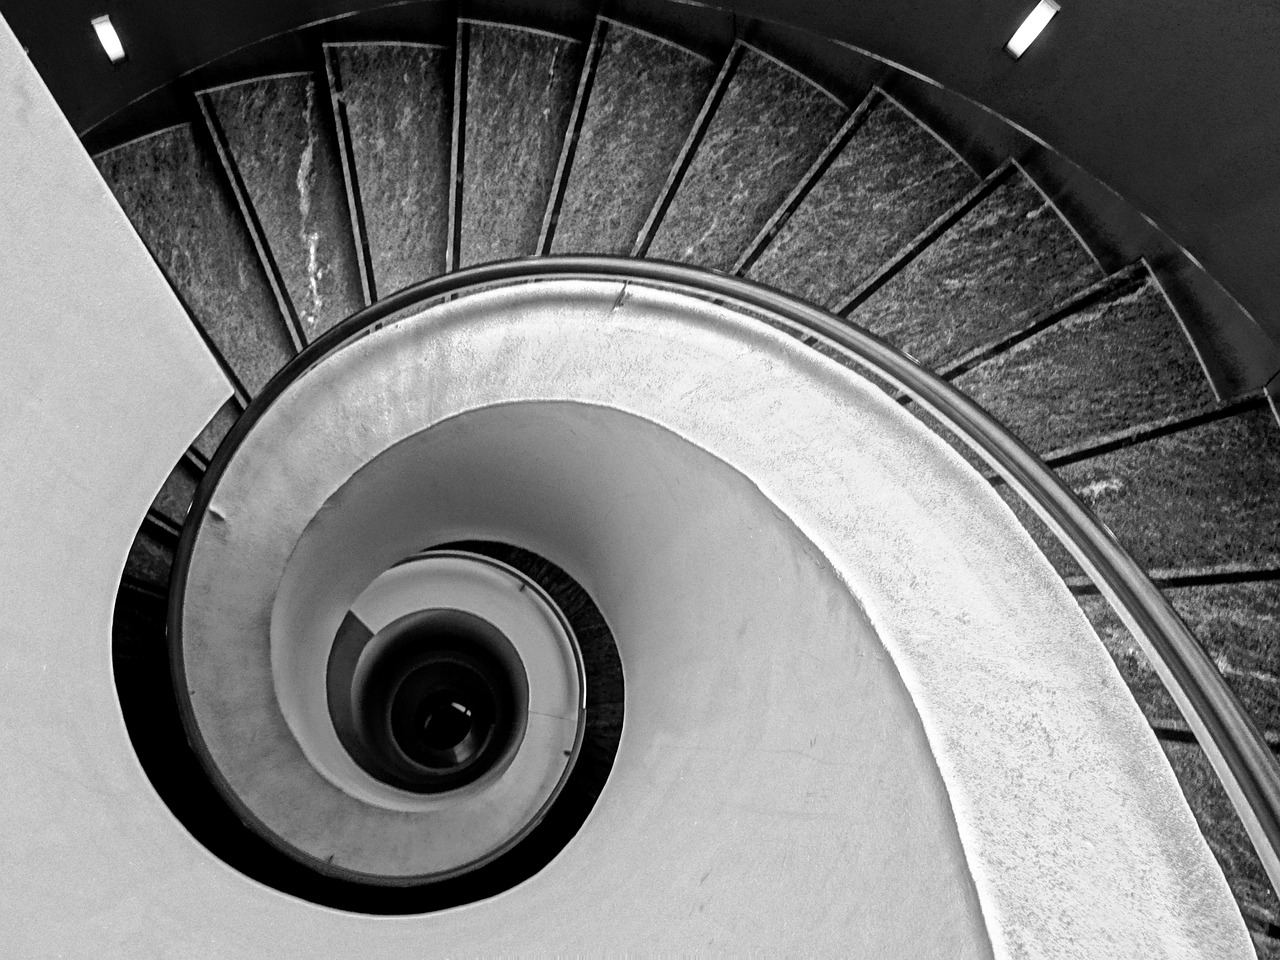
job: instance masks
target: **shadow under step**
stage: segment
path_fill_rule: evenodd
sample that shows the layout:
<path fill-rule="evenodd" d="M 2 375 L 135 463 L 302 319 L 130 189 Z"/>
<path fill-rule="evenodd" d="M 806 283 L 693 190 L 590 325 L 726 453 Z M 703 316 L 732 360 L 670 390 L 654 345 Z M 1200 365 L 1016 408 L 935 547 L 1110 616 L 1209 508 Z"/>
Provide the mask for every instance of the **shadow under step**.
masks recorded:
<path fill-rule="evenodd" d="M 364 304 L 354 238 L 327 99 L 310 73 L 295 73 L 241 82 L 205 91 L 198 96 L 221 158 L 238 193 L 249 230 L 258 233 L 267 268 L 282 289 L 300 344 L 305 345 Z"/>
<path fill-rule="evenodd" d="M 127 216 L 240 390 L 252 397 L 295 353 L 294 346 L 243 221 L 214 161 L 197 140 L 190 126 L 181 124 L 98 154 L 94 161 Z"/>
<path fill-rule="evenodd" d="M 450 223 L 450 175 L 452 128 L 453 51 L 447 48 L 414 44 L 382 43 L 326 45 L 326 66 L 346 157 L 344 161 L 352 219 L 362 237 L 369 275 L 370 297 L 374 299 L 445 272 Z"/>
<path fill-rule="evenodd" d="M 876 90 L 849 121 L 736 265 L 735 272 L 829 308 L 835 307 L 847 293 L 865 281 L 876 268 L 949 209 L 978 183 L 978 178 L 960 158 L 893 100 Z"/>
<path fill-rule="evenodd" d="M 460 20 L 458 54 L 465 59 L 461 66 L 460 124 L 455 123 L 461 174 L 457 267 L 535 254 L 570 118 L 584 55 L 584 44 L 571 39 L 518 27 Z"/>
<path fill-rule="evenodd" d="M 568 137 L 562 162 L 563 191 L 558 210 L 550 210 L 550 253 L 599 253 L 626 256 L 631 250 L 704 103 L 718 72 L 717 65 L 700 55 L 658 37 L 602 18 L 599 22 L 595 63 L 587 66 L 583 84 L 589 83 L 576 138 Z"/>
<path fill-rule="evenodd" d="M 835 135 L 849 111 L 843 104 L 805 77 L 751 47 L 739 43 L 709 96 L 702 122 L 692 132 L 650 218 L 634 252 L 641 255 L 728 271 Z"/>

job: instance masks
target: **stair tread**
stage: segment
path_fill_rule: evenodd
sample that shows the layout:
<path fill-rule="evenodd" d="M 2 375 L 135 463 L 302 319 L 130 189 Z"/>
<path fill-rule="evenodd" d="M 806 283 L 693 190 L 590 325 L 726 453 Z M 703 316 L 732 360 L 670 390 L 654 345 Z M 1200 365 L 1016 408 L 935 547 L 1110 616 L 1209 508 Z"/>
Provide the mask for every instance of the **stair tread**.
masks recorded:
<path fill-rule="evenodd" d="M 1239 564 L 1268 566 L 1280 563 L 1280 501 L 1274 494 L 1280 486 L 1280 428 L 1268 410 L 1259 408 L 1151 439 L 1086 460 L 1058 467 L 1058 475 L 1080 494 L 1137 560 L 1149 569 Z"/>
<path fill-rule="evenodd" d="M 1280 676 L 1276 672 L 1280 656 L 1280 580 L 1261 581 L 1166 588 L 1163 592 L 1185 623 L 1202 644 L 1269 742 L 1280 743 Z M 1186 730 L 1185 721 L 1143 652 L 1106 600 L 1096 594 L 1079 597 L 1080 603 L 1153 726 Z"/>
<path fill-rule="evenodd" d="M 880 95 L 864 120 L 746 275 L 751 279 L 785 290 L 821 306 L 832 307 L 873 273 L 875 269 L 942 214 L 979 181 L 976 175 L 953 153 L 894 102 Z"/>
<path fill-rule="evenodd" d="M 256 393 L 294 354 L 292 342 L 233 199 L 223 186 L 216 164 L 198 145 L 189 126 L 184 124 L 129 143 L 95 157 L 97 166 L 132 223 L 192 315 L 247 392 Z"/>
<path fill-rule="evenodd" d="M 193 443 L 193 448 L 206 460 L 212 459 L 223 439 L 240 416 L 240 406 L 234 397 L 226 402 L 212 418 Z"/>
<path fill-rule="evenodd" d="M 829 142 L 849 111 L 816 85 L 761 53 L 746 46 L 738 64 L 655 233 L 646 255 L 655 259 L 684 262 L 727 272 Z"/>
<path fill-rule="evenodd" d="M 1202 749 L 1195 743 L 1162 741 L 1162 745 L 1209 845 L 1218 861 L 1243 912 L 1271 923 L 1280 922 L 1280 906 L 1241 822 Z"/>
<path fill-rule="evenodd" d="M 124 575 L 167 593 L 170 574 L 174 558 L 174 545 L 144 526 L 136 535 L 126 560 Z"/>
<path fill-rule="evenodd" d="M 290 74 L 220 87 L 202 94 L 216 116 L 231 156 L 295 312 L 304 341 L 311 340 L 363 305 L 355 250 L 341 170 L 328 119 L 314 78 L 309 74 Z"/>
<path fill-rule="evenodd" d="M 469 30 L 462 182 L 460 266 L 535 254 L 572 108 L 584 53 L 583 44 L 566 38 L 492 24 L 471 23 Z"/>
<path fill-rule="evenodd" d="M 625 255 L 631 250 L 714 81 L 718 68 L 709 60 L 670 43 L 610 21 L 604 21 L 600 55 L 587 103 L 551 246 L 551 253 L 598 253 Z"/>
<path fill-rule="evenodd" d="M 926 366 L 937 367 L 989 341 L 1020 328 L 1082 288 L 1102 279 L 1103 273 L 1051 205 L 1019 170 L 852 312 L 851 319 L 913 354 Z"/>
<path fill-rule="evenodd" d="M 183 525 L 201 476 L 192 464 L 184 458 L 177 463 L 167 478 L 152 505 L 154 511 L 171 522 L 180 529 Z"/>
<path fill-rule="evenodd" d="M 1043 452 L 1119 432 L 1132 423 L 1186 416 L 1213 408 L 1217 402 L 1193 350 L 1154 280 L 1149 280 L 1140 289 L 1111 297 L 1080 311 L 959 376 L 954 383 L 990 411 L 1036 451 Z"/>
<path fill-rule="evenodd" d="M 349 44 L 331 46 L 352 144 L 356 180 L 377 294 L 382 296 L 445 271 L 448 234 L 451 125 L 452 52 L 446 49 L 404 44 Z"/>

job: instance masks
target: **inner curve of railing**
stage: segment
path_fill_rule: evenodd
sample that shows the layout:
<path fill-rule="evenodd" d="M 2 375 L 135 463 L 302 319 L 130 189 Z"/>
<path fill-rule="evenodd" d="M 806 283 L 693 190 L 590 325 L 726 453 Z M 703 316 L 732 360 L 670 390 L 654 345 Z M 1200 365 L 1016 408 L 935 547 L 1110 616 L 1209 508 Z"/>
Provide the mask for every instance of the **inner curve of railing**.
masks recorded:
<path fill-rule="evenodd" d="M 1241 819 L 1273 886 L 1280 890 L 1280 763 L 1206 652 L 1143 570 L 1092 511 L 1026 446 L 966 395 L 875 334 L 783 293 L 739 279 L 682 264 L 601 256 L 568 256 L 514 260 L 471 267 L 407 287 L 352 315 L 309 345 L 262 389 L 222 443 L 192 506 L 192 517 L 202 515 L 230 456 L 264 410 L 311 366 L 356 338 L 377 329 L 402 312 L 493 286 L 553 279 L 607 280 L 661 287 L 767 314 L 794 335 L 818 338 L 909 396 L 990 465 L 1044 522 L 1097 586 L 1142 648 L 1206 754 Z M 193 538 L 184 534 L 173 568 L 177 583 L 189 560 Z M 176 594 L 169 621 L 180 615 L 180 599 Z"/>

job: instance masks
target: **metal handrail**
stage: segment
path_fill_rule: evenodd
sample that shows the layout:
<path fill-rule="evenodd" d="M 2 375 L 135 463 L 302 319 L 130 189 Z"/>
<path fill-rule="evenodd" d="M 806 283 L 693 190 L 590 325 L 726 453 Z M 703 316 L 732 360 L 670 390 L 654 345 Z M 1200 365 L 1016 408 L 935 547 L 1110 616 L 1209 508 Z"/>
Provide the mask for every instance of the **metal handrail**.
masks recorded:
<path fill-rule="evenodd" d="M 400 312 L 434 300 L 507 283 L 562 278 L 648 283 L 719 301 L 728 301 L 770 314 L 799 333 L 818 336 L 899 389 L 944 424 L 996 470 L 1050 528 L 1094 582 L 1146 652 L 1156 672 L 1178 706 L 1224 786 L 1274 887 L 1280 890 L 1280 764 L 1209 657 L 1144 571 L 1086 505 L 1026 446 L 967 396 L 876 335 L 787 295 L 739 279 L 682 264 L 599 256 L 518 259 L 472 267 L 408 287 L 349 317 L 313 342 L 271 379 L 229 433 L 214 458 L 192 506 L 192 517 L 202 516 L 229 458 L 259 417 L 286 388 L 326 356 Z M 175 559 L 173 584 L 184 584 L 197 524 L 187 524 Z M 180 633 L 181 589 L 171 592 L 170 637 Z"/>

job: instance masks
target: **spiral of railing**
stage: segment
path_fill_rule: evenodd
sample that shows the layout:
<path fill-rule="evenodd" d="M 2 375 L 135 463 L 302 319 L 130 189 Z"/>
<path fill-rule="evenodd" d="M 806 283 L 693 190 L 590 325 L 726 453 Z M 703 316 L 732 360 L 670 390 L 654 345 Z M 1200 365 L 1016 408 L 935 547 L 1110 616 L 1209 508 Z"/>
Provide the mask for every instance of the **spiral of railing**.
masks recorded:
<path fill-rule="evenodd" d="M 475 266 L 407 287 L 352 315 L 307 346 L 261 390 L 224 440 L 196 494 L 189 516 L 202 517 L 235 449 L 274 400 L 321 359 L 405 311 L 484 288 L 556 278 L 617 281 L 661 287 L 765 314 L 795 336 L 816 337 L 909 396 L 987 462 L 1048 526 L 1093 581 L 1144 650 L 1211 763 L 1241 819 L 1273 886 L 1280 890 L 1280 763 L 1201 645 L 1143 570 L 1099 519 L 1032 451 L 967 396 L 876 335 L 783 293 L 725 275 L 681 264 L 602 256 L 530 258 Z M 180 636 L 184 588 L 198 524 L 187 523 L 174 562 L 170 594 L 169 633 L 171 644 Z"/>

